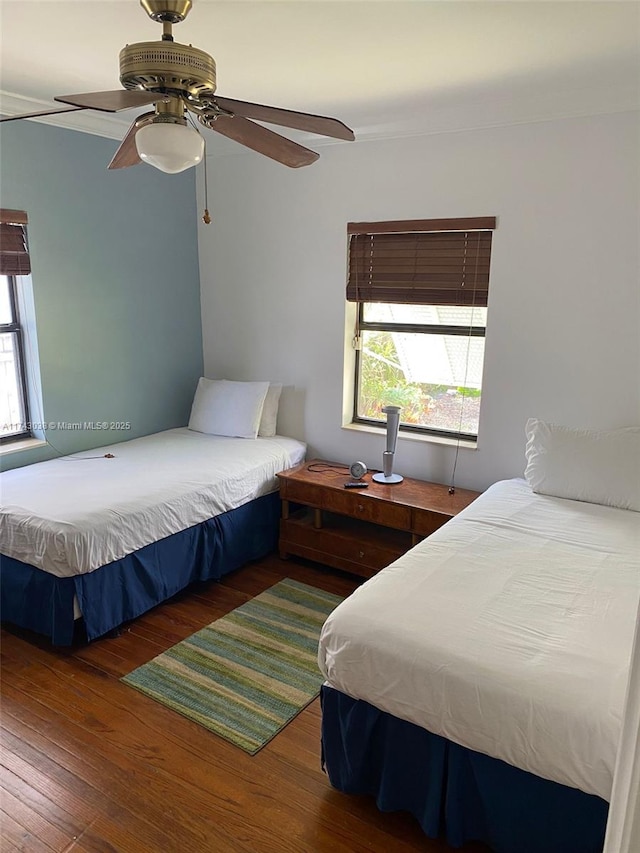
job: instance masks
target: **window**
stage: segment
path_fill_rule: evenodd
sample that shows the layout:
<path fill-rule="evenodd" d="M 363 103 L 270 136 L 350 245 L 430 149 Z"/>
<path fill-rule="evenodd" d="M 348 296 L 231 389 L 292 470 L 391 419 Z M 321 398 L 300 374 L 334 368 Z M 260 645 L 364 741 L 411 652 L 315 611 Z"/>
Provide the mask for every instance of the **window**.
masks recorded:
<path fill-rule="evenodd" d="M 26 214 L 20 211 L 0 210 L 0 426 L 0 440 L 4 442 L 31 436 L 29 421 L 23 334 L 21 323 L 17 288 L 18 280 L 17 276 L 30 274 L 30 265 L 26 242 Z"/>
<path fill-rule="evenodd" d="M 346 299 L 356 304 L 355 348 L 354 423 L 385 423 L 381 408 L 387 405 L 401 406 L 401 430 L 474 441 L 477 437 L 481 399 L 492 231 L 495 227 L 495 217 L 476 219 L 426 220 L 403 222 L 349 223 L 349 273 Z"/>

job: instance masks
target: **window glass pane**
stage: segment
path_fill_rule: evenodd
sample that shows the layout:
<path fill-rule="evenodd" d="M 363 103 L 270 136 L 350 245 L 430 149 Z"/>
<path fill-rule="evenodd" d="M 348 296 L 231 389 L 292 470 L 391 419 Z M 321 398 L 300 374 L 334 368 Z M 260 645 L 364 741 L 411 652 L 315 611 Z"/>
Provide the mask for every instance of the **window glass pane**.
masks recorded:
<path fill-rule="evenodd" d="M 386 420 L 380 409 L 387 404 L 401 406 L 401 423 L 476 435 L 478 430 L 485 338 L 430 334 L 363 331 L 358 390 L 357 415 L 361 417 Z"/>
<path fill-rule="evenodd" d="M 451 325 L 485 327 L 487 318 L 487 307 L 419 305 L 413 305 L 382 303 L 363 303 L 363 314 L 365 322 L 374 322 L 435 325 Z"/>
<path fill-rule="evenodd" d="M 18 359 L 16 351 L 17 347 L 16 335 L 12 332 L 0 333 L 0 435 L 9 435 L 25 431 L 24 417 Z"/>
<path fill-rule="evenodd" d="M 8 324 L 14 322 L 12 307 L 10 296 L 10 282 L 8 277 L 4 275 L 0 275 L 0 324 Z"/>

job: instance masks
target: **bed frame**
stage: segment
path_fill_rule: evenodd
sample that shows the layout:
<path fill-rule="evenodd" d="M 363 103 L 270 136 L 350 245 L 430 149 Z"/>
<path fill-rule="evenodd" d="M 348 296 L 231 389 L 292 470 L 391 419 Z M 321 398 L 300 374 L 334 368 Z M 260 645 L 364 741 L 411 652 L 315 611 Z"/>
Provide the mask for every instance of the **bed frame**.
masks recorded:
<path fill-rule="evenodd" d="M 74 598 L 79 604 L 88 640 L 92 640 L 135 618 L 196 581 L 218 580 L 227 573 L 274 550 L 277 544 L 280 509 L 279 494 L 274 492 L 144 547 L 121 559 L 84 574 L 61 578 L 9 557 L 1 556 L 2 580 L 0 588 L 0 613 L 3 620 L 47 636 L 57 645 L 70 645 L 74 639 Z"/>
<path fill-rule="evenodd" d="M 609 805 L 603 799 L 539 777 L 501 761 L 463 747 L 325 685 L 321 691 L 322 715 L 322 761 L 332 786 L 345 793 L 374 796 L 380 811 L 407 810 L 416 817 L 426 835 L 433 837 L 444 836 L 450 845 L 458 848 L 468 841 L 484 841 L 496 853 L 602 853 Z"/>

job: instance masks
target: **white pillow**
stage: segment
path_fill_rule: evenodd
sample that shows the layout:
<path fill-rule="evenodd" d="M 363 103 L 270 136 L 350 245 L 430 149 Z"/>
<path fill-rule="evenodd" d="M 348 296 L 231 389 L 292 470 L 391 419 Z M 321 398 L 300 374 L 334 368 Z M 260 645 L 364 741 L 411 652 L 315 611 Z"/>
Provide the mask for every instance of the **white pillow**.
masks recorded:
<path fill-rule="evenodd" d="M 264 403 L 269 386 L 269 382 L 241 382 L 221 380 L 209 380 L 203 377 L 199 381 L 194 398 L 188 428 L 202 433 L 256 439 Z"/>
<path fill-rule="evenodd" d="M 258 435 L 264 437 L 271 437 L 276 435 L 276 429 L 278 409 L 282 388 L 282 384 L 276 383 L 271 383 L 267 392 L 263 407 L 261 419 L 258 432 Z"/>
<path fill-rule="evenodd" d="M 564 498 L 640 511 L 640 427 L 631 427 L 608 431 L 577 429 L 546 423 L 537 419 L 528 419 L 526 426 L 526 461 L 525 477 L 534 492 Z"/>

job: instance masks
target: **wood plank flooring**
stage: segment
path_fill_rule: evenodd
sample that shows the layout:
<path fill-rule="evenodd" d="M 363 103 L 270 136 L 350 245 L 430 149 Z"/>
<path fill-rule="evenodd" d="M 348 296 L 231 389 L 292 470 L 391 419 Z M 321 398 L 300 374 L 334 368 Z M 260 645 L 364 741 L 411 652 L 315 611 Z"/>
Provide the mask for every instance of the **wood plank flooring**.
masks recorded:
<path fill-rule="evenodd" d="M 6 626 L 1 634 L 1 682 L 0 851 L 38 853 L 325 853 L 410 853 L 444 853 L 450 849 L 444 842 L 428 840 L 410 814 L 380 814 L 370 798 L 346 796 L 332 789 L 319 764 L 320 708 L 317 699 L 260 752 L 253 757 L 120 682 L 120 677 L 287 576 L 347 596 L 360 582 L 353 577 L 299 561 L 270 556 L 237 571 L 220 582 L 192 588 L 127 625 L 120 636 L 60 649 L 30 633 Z M 480 845 L 466 845 L 465 853 L 487 851 Z"/>

